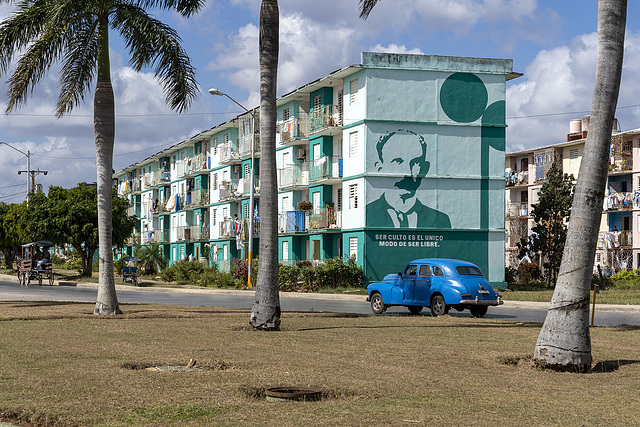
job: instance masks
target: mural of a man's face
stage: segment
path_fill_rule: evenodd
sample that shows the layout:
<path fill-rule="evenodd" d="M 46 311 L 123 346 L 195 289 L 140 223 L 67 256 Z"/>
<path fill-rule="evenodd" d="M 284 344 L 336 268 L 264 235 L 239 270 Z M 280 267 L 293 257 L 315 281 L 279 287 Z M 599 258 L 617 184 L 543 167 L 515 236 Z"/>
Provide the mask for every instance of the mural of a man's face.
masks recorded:
<path fill-rule="evenodd" d="M 414 197 L 417 190 L 421 184 L 421 180 L 427 173 L 429 169 L 429 163 L 426 159 L 426 144 L 423 138 L 419 135 L 411 131 L 401 130 L 382 136 L 377 145 L 378 156 L 379 160 L 375 164 L 378 171 L 385 173 L 404 176 L 393 185 L 398 189 L 398 194 L 403 202 Z"/>

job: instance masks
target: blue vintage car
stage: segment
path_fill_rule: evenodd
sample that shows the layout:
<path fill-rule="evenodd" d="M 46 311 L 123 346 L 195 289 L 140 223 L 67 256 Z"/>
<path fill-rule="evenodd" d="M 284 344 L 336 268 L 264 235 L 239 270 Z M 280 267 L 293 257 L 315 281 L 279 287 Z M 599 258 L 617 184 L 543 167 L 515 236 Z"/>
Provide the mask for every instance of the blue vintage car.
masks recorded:
<path fill-rule="evenodd" d="M 372 283 L 368 286 L 368 297 L 374 314 L 382 314 L 389 306 L 406 306 L 412 314 L 417 314 L 426 306 L 430 307 L 432 316 L 446 315 L 450 307 L 460 311 L 468 308 L 474 317 L 483 317 L 487 312 L 488 306 L 495 306 L 503 304 L 500 293 L 495 292 L 478 267 L 470 262 L 452 259 L 429 258 L 415 260 L 409 263 L 403 272 L 387 275 L 382 282 Z"/>

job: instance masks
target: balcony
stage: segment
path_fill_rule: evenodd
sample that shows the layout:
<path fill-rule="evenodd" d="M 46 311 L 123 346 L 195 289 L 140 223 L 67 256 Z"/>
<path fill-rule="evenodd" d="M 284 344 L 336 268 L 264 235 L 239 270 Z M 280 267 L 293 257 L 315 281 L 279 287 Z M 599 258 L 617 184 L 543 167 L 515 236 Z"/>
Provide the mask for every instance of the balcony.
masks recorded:
<path fill-rule="evenodd" d="M 323 208 L 325 209 L 315 210 L 310 214 L 309 219 L 309 229 L 312 230 L 335 229 L 340 229 L 342 226 L 342 211 L 337 211 L 332 208 Z"/>
<path fill-rule="evenodd" d="M 204 224 L 200 225 L 182 226 L 175 227 L 176 231 L 177 241 L 193 241 L 205 239 L 208 239 L 208 231 L 209 229 L 208 224 Z"/>
<path fill-rule="evenodd" d="M 203 189 L 193 190 L 187 193 L 184 199 L 185 203 L 183 209 L 193 209 L 198 207 L 207 206 L 209 203 L 209 195 L 207 190 Z"/>
<path fill-rule="evenodd" d="M 235 199 L 242 196 L 242 192 L 238 192 L 238 182 L 235 180 L 231 181 L 222 181 L 219 187 L 219 201 L 230 200 Z"/>
<path fill-rule="evenodd" d="M 343 159 L 337 156 L 326 156 L 312 161 L 310 167 L 310 181 L 313 182 L 321 181 L 328 184 L 341 181 L 343 173 Z"/>
<path fill-rule="evenodd" d="M 241 161 L 241 156 L 238 147 L 237 143 L 233 143 L 229 142 L 229 143 L 222 145 L 218 147 L 219 153 L 219 162 L 222 164 L 239 164 Z"/>
<path fill-rule="evenodd" d="M 633 193 L 625 192 L 617 192 L 609 195 L 605 197 L 603 207 L 603 211 L 611 211 L 628 210 L 633 209 Z"/>
<path fill-rule="evenodd" d="M 251 181 L 250 177 L 239 179 L 238 184 L 237 193 L 240 193 L 244 197 L 250 196 L 251 186 L 250 187 Z M 255 183 L 254 194 L 259 195 L 259 181 L 258 177 L 255 177 L 256 181 Z"/>
<path fill-rule="evenodd" d="M 161 234 L 159 230 L 153 230 L 151 231 L 146 231 L 142 233 L 141 234 L 141 244 L 156 244 L 161 242 L 160 237 L 161 239 Z"/>
<path fill-rule="evenodd" d="M 289 145 L 306 144 L 309 137 L 309 130 L 310 124 L 308 118 L 303 118 L 293 117 L 277 124 L 278 131 L 280 136 L 280 145 Z"/>
<path fill-rule="evenodd" d="M 529 177 L 528 171 L 522 171 L 518 172 L 505 172 L 505 183 L 506 187 L 521 186 L 528 185 L 528 181 Z"/>
<path fill-rule="evenodd" d="M 240 157 L 247 157 L 251 155 L 251 138 L 249 133 L 239 139 L 239 146 L 238 148 L 240 153 Z M 256 134 L 254 144 L 254 153 L 255 157 L 259 157 L 260 149 L 260 145 L 259 136 L 260 135 Z"/>
<path fill-rule="evenodd" d="M 288 211 L 284 213 L 279 214 L 279 231 L 282 233 L 291 233 L 302 232 L 307 231 L 307 225 L 309 222 L 309 215 L 307 212 L 295 210 L 296 211 Z"/>
<path fill-rule="evenodd" d="M 607 251 L 620 249 L 622 247 L 633 247 L 633 234 L 632 230 L 621 230 L 623 231 L 613 232 L 599 233 L 598 240 L 597 248 L 607 250 Z"/>
<path fill-rule="evenodd" d="M 132 235 L 126 240 L 125 244 L 128 246 L 134 246 L 140 244 L 141 238 L 141 237 L 140 233 L 132 233 Z"/>
<path fill-rule="evenodd" d="M 613 140 L 611 146 L 611 152 L 609 166 L 609 173 L 612 174 L 630 172 L 633 168 L 633 154 L 632 149 L 633 145 L 631 140 L 626 141 L 618 140 Z"/>
<path fill-rule="evenodd" d="M 305 163 L 288 166 L 279 170 L 279 189 L 294 189 L 298 187 L 304 187 L 309 185 L 309 162 L 303 162 Z"/>
<path fill-rule="evenodd" d="M 219 223 L 219 237 L 223 238 L 224 237 L 232 237 L 233 233 L 233 220 L 231 219 L 225 219 Z"/>
<path fill-rule="evenodd" d="M 312 112 L 311 115 L 311 121 L 310 128 L 311 134 L 320 135 L 336 135 L 341 132 L 341 129 L 343 122 L 342 112 L 338 105 L 326 105 L 321 108 Z"/>
<path fill-rule="evenodd" d="M 528 203 L 524 202 L 518 203 L 506 203 L 505 213 L 505 217 L 510 218 L 525 217 L 529 216 L 529 210 Z"/>

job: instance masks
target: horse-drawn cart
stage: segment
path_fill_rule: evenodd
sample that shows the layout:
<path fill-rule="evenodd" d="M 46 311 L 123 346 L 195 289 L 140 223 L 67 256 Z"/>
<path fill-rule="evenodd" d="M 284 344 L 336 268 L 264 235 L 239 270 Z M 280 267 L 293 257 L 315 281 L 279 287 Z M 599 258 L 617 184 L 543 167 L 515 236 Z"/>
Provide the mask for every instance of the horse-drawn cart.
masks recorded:
<path fill-rule="evenodd" d="M 22 245 L 22 252 L 18 267 L 19 267 L 18 276 L 20 285 L 28 286 L 32 280 L 37 280 L 39 285 L 42 285 L 43 280 L 47 280 L 49 285 L 54 285 L 54 273 L 50 255 L 45 255 L 48 254 L 47 248 L 54 246 L 52 242 L 43 240 Z"/>

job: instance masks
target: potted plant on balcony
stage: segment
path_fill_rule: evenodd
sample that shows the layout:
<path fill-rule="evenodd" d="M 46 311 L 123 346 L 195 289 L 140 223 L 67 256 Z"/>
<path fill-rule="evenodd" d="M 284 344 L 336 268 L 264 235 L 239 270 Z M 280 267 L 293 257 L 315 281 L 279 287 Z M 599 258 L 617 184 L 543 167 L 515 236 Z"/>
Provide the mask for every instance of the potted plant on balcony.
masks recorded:
<path fill-rule="evenodd" d="M 300 201 L 297 205 L 298 210 L 303 211 L 303 212 L 310 211 L 312 208 L 313 207 L 311 202 L 308 200 L 302 200 L 304 201 Z"/>

